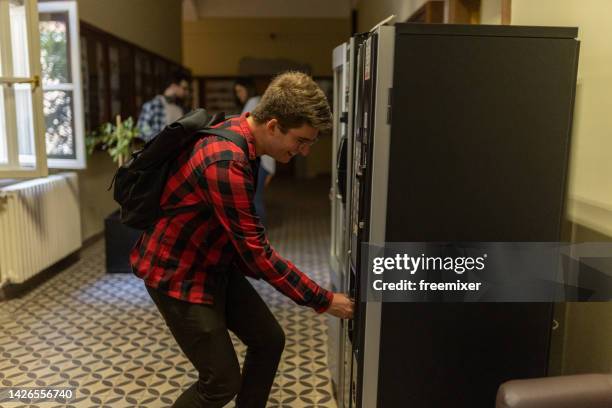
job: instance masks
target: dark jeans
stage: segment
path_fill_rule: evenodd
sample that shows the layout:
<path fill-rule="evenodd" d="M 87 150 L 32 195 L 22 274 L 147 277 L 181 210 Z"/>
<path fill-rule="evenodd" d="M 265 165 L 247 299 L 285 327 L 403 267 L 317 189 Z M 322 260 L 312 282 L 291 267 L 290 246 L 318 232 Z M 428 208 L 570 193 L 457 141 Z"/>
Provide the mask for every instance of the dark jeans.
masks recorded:
<path fill-rule="evenodd" d="M 221 277 L 226 282 L 219 282 L 214 306 L 189 303 L 168 296 L 147 286 L 148 291 L 181 349 L 198 371 L 199 379 L 176 400 L 173 406 L 177 408 L 192 407 L 222 407 L 236 396 L 236 408 L 264 408 L 271 388 L 284 346 L 285 339 L 283 330 L 259 295 L 243 275 L 235 270 Z M 228 330 L 232 331 L 248 347 L 241 375 L 239 364 Z"/>

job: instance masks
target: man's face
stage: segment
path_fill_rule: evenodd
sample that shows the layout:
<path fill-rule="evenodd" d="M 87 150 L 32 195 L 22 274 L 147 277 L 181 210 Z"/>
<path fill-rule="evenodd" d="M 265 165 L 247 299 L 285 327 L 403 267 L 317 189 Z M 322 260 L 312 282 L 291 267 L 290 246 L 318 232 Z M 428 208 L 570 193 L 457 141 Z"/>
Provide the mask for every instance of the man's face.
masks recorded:
<path fill-rule="evenodd" d="M 170 89 L 171 93 L 176 99 L 181 100 L 181 101 L 186 99 L 189 95 L 189 82 L 183 79 L 182 81 L 177 84 L 174 84 L 170 85 Z"/>
<path fill-rule="evenodd" d="M 307 124 L 302 125 L 301 127 L 284 130 L 279 125 L 277 119 L 273 119 L 267 122 L 266 127 L 268 134 L 268 144 L 266 147 L 267 154 L 271 156 L 276 160 L 283 163 L 289 162 L 292 158 L 298 154 L 306 156 L 310 153 L 310 148 L 318 139 L 318 130 Z"/>
<path fill-rule="evenodd" d="M 189 82 L 188 82 L 183 79 L 179 85 L 179 87 L 178 91 L 176 95 L 178 98 L 185 99 L 189 96 Z"/>

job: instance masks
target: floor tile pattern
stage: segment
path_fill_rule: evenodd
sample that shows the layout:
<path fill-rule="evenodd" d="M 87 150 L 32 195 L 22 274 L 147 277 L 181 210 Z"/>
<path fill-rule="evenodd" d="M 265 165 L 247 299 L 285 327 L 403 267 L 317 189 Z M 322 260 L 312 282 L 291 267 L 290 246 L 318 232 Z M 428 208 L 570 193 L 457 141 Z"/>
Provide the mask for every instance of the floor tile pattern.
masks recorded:
<path fill-rule="evenodd" d="M 150 408 L 170 406 L 176 397 L 197 379 L 197 374 L 174 341 L 139 279 L 131 275 L 108 275 L 104 269 L 104 242 L 100 241 L 83 251 L 78 262 L 23 297 L 0 303 L 0 387 L 21 388 L 29 387 L 60 388 L 72 387 L 77 395 L 68 401 L 1 402 L 0 407 L 145 407 Z M 262 281 L 253 283 L 286 331 L 286 346 L 267 407 L 296 408 L 335 407 L 327 364 L 327 344 L 326 317 L 296 305 Z M 301 187 L 279 180 L 270 192 L 269 202 L 270 236 L 272 244 L 285 256 L 325 287 L 329 286 L 328 252 L 329 244 L 329 214 L 326 196 L 327 182 L 305 182 Z M 245 347 L 233 336 L 235 347 L 241 361 L 244 357 Z"/>

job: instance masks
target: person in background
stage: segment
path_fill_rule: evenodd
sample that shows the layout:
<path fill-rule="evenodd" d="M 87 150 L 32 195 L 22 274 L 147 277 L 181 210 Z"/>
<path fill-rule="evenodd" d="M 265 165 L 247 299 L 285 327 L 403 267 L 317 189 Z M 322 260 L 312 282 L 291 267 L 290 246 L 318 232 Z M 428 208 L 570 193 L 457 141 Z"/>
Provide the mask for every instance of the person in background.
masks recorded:
<path fill-rule="evenodd" d="M 140 136 L 145 142 L 150 140 L 167 125 L 175 121 L 184 115 L 184 100 L 189 96 L 189 90 L 190 76 L 184 72 L 179 71 L 172 74 L 166 85 L 164 92 L 143 104 L 138 121 L 137 126 L 140 132 Z"/>
<path fill-rule="evenodd" d="M 270 155 L 262 155 L 260 158 L 261 162 L 258 174 L 257 187 L 254 199 L 256 211 L 261 220 L 263 225 L 267 226 L 264 198 L 264 190 L 269 184 L 275 173 L 276 167 L 276 162 Z M 242 113 L 252 112 L 260 101 L 261 97 L 257 95 L 254 82 L 248 78 L 242 78 L 237 80 L 234 86 L 235 95 L 238 103 L 242 108 Z"/>

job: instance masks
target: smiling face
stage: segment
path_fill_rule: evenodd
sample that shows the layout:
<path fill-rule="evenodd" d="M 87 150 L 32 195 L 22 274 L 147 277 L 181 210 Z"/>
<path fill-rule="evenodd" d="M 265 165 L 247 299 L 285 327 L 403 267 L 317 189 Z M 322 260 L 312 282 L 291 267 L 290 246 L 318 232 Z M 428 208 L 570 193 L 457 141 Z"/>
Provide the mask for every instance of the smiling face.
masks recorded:
<path fill-rule="evenodd" d="M 257 105 L 246 120 L 252 121 L 256 143 L 256 150 L 258 154 L 268 154 L 278 161 L 285 163 L 298 154 L 305 156 L 309 154 L 311 146 L 315 143 L 320 134 L 325 134 L 332 129 L 332 120 L 331 111 L 325 94 L 311 77 L 303 73 L 290 71 L 279 75 L 271 82 Z"/>
<path fill-rule="evenodd" d="M 265 126 L 267 135 L 265 145 L 266 154 L 270 155 L 276 160 L 283 163 L 288 163 L 292 158 L 298 154 L 305 156 L 309 154 L 311 146 L 317 141 L 319 131 L 315 128 L 307 124 L 295 128 L 291 128 L 286 130 L 281 127 L 276 119 L 270 119 Z"/>

